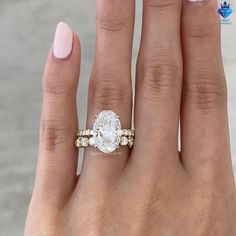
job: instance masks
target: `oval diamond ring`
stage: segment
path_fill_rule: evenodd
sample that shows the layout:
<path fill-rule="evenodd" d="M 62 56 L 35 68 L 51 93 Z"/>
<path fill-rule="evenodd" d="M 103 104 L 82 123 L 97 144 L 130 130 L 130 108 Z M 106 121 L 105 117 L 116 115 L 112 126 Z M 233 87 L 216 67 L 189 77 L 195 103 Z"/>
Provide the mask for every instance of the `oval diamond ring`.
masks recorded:
<path fill-rule="evenodd" d="M 132 148 L 134 141 L 134 129 L 122 129 L 120 119 L 114 112 L 109 110 L 101 111 L 98 115 L 95 115 L 96 119 L 93 125 L 93 129 L 79 130 L 77 135 L 78 137 L 75 143 L 78 148 L 83 148 L 91 146 L 98 148 L 101 152 L 106 153 L 111 153 L 117 149 L 121 146 L 128 146 Z"/>

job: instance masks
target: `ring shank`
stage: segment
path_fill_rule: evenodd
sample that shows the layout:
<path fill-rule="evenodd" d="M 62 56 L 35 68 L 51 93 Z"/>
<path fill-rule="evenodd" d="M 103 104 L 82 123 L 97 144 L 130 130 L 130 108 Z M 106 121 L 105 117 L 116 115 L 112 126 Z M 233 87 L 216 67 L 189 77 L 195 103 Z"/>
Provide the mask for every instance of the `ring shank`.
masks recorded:
<path fill-rule="evenodd" d="M 94 135 L 94 131 L 90 129 L 86 129 L 82 130 L 79 130 L 77 134 L 78 137 L 90 137 Z M 121 135 L 123 136 L 134 137 L 135 133 L 135 130 L 133 129 L 121 129 L 119 130 Z"/>
<path fill-rule="evenodd" d="M 94 131 L 89 129 L 84 129 L 86 130 L 79 130 L 77 134 L 77 139 L 75 143 L 78 148 L 85 148 L 89 146 L 97 147 L 96 146 L 94 143 L 94 139 L 93 137 L 94 135 Z M 133 129 L 121 129 L 119 130 L 120 140 L 119 145 L 122 146 L 129 146 L 131 149 L 134 143 L 135 130 Z"/>

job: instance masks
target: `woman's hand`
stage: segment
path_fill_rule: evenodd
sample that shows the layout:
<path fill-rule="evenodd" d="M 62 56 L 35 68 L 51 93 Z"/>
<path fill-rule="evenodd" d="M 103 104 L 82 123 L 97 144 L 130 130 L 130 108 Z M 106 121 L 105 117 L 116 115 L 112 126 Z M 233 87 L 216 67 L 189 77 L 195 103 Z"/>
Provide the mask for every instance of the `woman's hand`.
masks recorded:
<path fill-rule="evenodd" d="M 79 179 L 76 175 L 77 161 L 77 150 L 74 144 L 78 128 L 76 102 L 76 93 L 80 67 L 80 47 L 78 38 L 64 22 L 59 24 L 55 35 L 54 46 L 49 55 L 43 82 L 43 105 L 41 123 L 39 154 L 35 186 L 25 228 L 25 235 L 102 236 L 144 236 L 148 235 L 159 236 L 193 236 L 197 235 L 230 236 L 236 235 L 236 193 L 230 157 L 230 152 L 227 113 L 226 85 L 221 56 L 220 41 L 220 29 L 216 0 L 201 1 L 173 0 L 144 0 L 142 37 L 137 67 L 134 114 L 136 134 L 133 150 L 123 147 L 109 155 L 104 155 L 96 149 L 91 147 L 86 150 L 82 173 Z M 115 111 L 120 117 L 123 128 L 131 127 L 132 105 L 131 72 L 131 57 L 135 7 L 135 0 L 97 0 L 97 32 L 96 55 L 89 88 L 87 129 L 92 127 L 95 114 L 108 109 Z M 178 151 L 178 134 L 179 116 L 181 124 L 181 152 Z"/>

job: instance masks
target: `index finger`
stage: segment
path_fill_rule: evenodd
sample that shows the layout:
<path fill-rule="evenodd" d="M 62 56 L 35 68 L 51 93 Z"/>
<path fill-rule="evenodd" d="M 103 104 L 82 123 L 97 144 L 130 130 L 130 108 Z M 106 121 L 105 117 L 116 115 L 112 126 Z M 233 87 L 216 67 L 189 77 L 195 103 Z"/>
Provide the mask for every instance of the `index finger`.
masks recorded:
<path fill-rule="evenodd" d="M 53 204 L 62 203 L 65 199 L 69 197 L 75 185 L 76 180 L 77 156 L 78 154 L 74 144 L 78 127 L 76 101 L 76 95 L 80 66 L 80 45 L 77 37 L 65 23 L 59 23 L 56 32 L 54 42 L 53 49 L 49 54 L 44 76 L 43 81 L 43 102 L 40 132 L 40 141 L 39 154 L 36 179 L 36 196 L 39 196 L 45 200 L 44 202 L 52 201 Z"/>

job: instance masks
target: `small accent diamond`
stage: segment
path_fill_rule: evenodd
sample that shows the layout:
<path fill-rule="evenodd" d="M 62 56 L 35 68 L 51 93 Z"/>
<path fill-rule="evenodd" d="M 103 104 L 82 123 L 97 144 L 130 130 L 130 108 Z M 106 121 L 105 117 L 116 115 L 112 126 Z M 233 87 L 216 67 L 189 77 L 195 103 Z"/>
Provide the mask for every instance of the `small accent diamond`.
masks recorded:
<path fill-rule="evenodd" d="M 121 138 L 120 145 L 125 146 L 129 143 L 129 141 L 127 137 L 126 136 L 122 136 Z"/>
<path fill-rule="evenodd" d="M 76 145 L 78 148 L 81 147 L 81 143 L 80 142 L 81 138 L 78 138 L 75 143 L 76 143 Z"/>
<path fill-rule="evenodd" d="M 134 141 L 133 137 L 131 137 L 128 139 L 129 147 L 132 147 L 134 145 Z"/>
<path fill-rule="evenodd" d="M 91 146 L 95 146 L 95 141 L 93 137 L 92 137 L 90 138 L 89 139 L 89 145 Z"/>
<path fill-rule="evenodd" d="M 83 137 L 82 139 L 81 137 L 80 143 L 82 147 L 87 147 L 89 143 L 88 142 L 88 138 Z"/>

